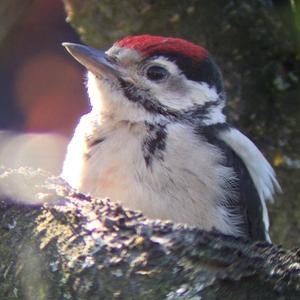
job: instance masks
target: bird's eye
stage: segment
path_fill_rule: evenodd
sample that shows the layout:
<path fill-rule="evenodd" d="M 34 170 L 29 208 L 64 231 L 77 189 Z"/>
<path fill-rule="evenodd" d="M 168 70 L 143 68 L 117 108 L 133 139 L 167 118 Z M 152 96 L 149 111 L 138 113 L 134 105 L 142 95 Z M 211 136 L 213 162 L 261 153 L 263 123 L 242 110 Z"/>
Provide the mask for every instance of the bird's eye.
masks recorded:
<path fill-rule="evenodd" d="M 152 66 L 147 69 L 146 74 L 147 78 L 152 81 L 160 81 L 168 77 L 169 73 L 166 69 L 160 66 Z"/>

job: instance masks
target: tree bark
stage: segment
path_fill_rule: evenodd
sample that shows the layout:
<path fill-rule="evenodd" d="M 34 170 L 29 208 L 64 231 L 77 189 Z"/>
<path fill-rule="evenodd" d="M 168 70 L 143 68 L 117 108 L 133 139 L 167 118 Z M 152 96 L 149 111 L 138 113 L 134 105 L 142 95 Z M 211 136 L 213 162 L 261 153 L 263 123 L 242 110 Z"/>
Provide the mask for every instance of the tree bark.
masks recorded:
<path fill-rule="evenodd" d="M 0 299 L 102 299 L 256 299 L 300 299 L 300 249 L 287 251 L 280 247 L 260 242 L 252 242 L 214 232 L 205 232 L 198 229 L 169 222 L 147 220 L 142 214 L 124 209 L 119 205 L 108 200 L 95 199 L 73 191 L 58 178 L 52 177 L 46 172 L 23 169 L 14 170 L 3 170 L 0 179 L 2 195 L 0 228 L 1 232 L 0 256 L 1 260 L 0 268 L 2 276 L 0 284 Z M 44 204 L 40 205 L 35 202 L 25 205 L 29 198 L 43 200 Z M 13 196 L 18 201 L 14 203 L 7 199 Z M 29 197 L 29 190 L 33 193 Z"/>

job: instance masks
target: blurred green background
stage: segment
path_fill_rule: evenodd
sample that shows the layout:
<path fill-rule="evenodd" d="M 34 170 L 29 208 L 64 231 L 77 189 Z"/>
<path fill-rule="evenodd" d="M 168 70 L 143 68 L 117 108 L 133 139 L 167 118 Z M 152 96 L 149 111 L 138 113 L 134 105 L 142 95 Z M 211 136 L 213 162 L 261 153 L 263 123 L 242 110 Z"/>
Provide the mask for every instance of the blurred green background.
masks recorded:
<path fill-rule="evenodd" d="M 300 1 L 290 0 L 273 1 L 269 0 L 233 1 L 167 0 L 158 1 L 144 0 L 85 0 L 46 0 L 32 1 L 1 0 L 0 5 L 0 117 L 0 164 L 16 167 L 23 164 L 30 164 L 36 167 L 40 166 L 54 173 L 59 174 L 66 146 L 79 116 L 89 110 L 83 84 L 84 70 L 65 53 L 60 44 L 64 41 L 75 42 L 81 41 L 96 47 L 107 49 L 115 40 L 130 34 L 146 33 L 182 37 L 204 46 L 209 50 L 223 71 L 228 104 L 228 114 L 230 121 L 250 137 L 260 148 L 275 168 L 284 193 L 278 196 L 275 203 L 269 205 L 271 217 L 271 235 L 273 242 L 288 247 L 300 247 L 300 138 L 300 100 Z"/>

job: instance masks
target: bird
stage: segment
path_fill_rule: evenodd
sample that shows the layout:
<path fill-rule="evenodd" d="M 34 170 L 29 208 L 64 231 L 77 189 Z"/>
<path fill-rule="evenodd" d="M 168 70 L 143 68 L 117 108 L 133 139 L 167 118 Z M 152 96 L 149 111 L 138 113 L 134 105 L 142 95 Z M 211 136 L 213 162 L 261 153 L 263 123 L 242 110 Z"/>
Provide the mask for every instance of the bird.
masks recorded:
<path fill-rule="evenodd" d="M 62 43 L 67 51 L 81 64 L 87 69 L 86 85 L 91 107 L 90 111 L 81 117 L 68 147 L 62 170 L 61 177 L 73 187 L 81 192 L 103 198 L 108 197 L 129 209 L 141 211 L 147 218 L 166 220 L 196 227 L 206 231 L 215 230 L 224 234 L 272 243 L 269 234 L 269 220 L 266 202 L 273 201 L 275 192 L 281 190 L 273 168 L 251 140 L 228 122 L 224 112 L 226 101 L 222 73 L 211 55 L 204 47 L 181 38 L 143 34 L 127 36 L 117 41 L 105 52 L 82 44 Z"/>

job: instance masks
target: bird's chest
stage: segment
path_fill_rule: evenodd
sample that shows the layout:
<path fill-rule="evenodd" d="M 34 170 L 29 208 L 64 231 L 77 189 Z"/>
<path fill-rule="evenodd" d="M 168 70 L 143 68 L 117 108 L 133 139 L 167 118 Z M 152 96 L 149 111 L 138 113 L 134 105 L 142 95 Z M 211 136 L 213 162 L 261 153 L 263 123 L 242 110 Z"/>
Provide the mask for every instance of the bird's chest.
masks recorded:
<path fill-rule="evenodd" d="M 98 143 L 90 147 L 82 172 L 81 187 L 82 190 L 100 197 L 109 197 L 115 200 L 121 200 L 129 194 L 134 186 L 137 184 L 137 174 L 143 166 L 144 163 L 141 148 L 143 136 L 142 132 L 138 130 L 123 128 L 112 131 L 104 136 Z"/>
<path fill-rule="evenodd" d="M 118 129 L 105 136 L 102 141 L 90 149 L 89 157 L 83 166 L 80 190 L 101 197 L 109 197 L 113 200 L 121 202 L 124 206 L 142 211 L 148 217 L 164 219 L 171 219 L 175 221 L 201 226 L 204 228 L 219 227 L 211 221 L 218 220 L 218 206 L 215 199 L 222 198 L 224 178 L 229 178 L 232 174 L 227 170 L 220 166 L 221 155 L 200 139 L 196 139 L 192 131 L 183 127 L 165 128 L 161 127 L 148 130 L 138 130 Z"/>

